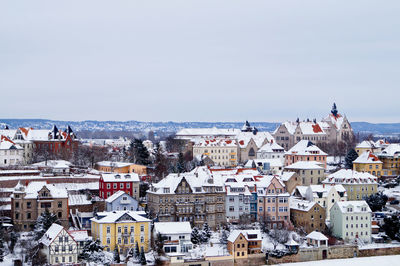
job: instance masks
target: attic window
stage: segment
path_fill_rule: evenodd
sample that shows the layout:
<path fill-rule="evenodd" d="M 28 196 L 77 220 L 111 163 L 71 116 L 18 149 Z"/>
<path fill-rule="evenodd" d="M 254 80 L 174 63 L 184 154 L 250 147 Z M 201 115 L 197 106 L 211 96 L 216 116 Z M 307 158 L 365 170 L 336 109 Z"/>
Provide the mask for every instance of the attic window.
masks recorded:
<path fill-rule="evenodd" d="M 125 174 L 125 178 L 127 178 L 127 179 L 132 177 L 130 176 L 132 175 L 127 174 L 126 176 Z"/>
<path fill-rule="evenodd" d="M 118 175 L 115 175 L 116 180 L 117 179 L 120 179 L 121 177 L 121 176 L 117 174 Z"/>

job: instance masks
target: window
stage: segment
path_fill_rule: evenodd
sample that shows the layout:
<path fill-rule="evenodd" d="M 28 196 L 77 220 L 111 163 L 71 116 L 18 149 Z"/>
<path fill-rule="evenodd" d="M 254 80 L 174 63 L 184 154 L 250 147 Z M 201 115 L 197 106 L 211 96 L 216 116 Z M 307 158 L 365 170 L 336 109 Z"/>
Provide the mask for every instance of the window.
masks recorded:
<path fill-rule="evenodd" d="M 142 233 L 143 231 L 144 233 L 144 225 L 141 225 L 140 229 Z"/>
<path fill-rule="evenodd" d="M 118 227 L 117 229 L 118 233 L 121 233 L 121 227 Z"/>
<path fill-rule="evenodd" d="M 69 256 L 69 262 L 72 262 L 72 258 L 73 257 Z"/>
<path fill-rule="evenodd" d="M 63 242 L 63 239 L 61 235 L 59 238 L 59 242 Z"/>
<path fill-rule="evenodd" d="M 62 208 L 62 201 L 59 201 L 58 204 L 58 208 Z"/>
<path fill-rule="evenodd" d="M 59 246 L 57 244 L 55 247 L 55 252 L 59 252 Z"/>
<path fill-rule="evenodd" d="M 106 240 L 107 244 L 110 244 L 110 238 L 107 238 L 107 242 Z"/>
<path fill-rule="evenodd" d="M 107 185 L 107 189 L 110 189 L 111 187 L 112 186 L 108 183 Z"/>
<path fill-rule="evenodd" d="M 114 183 L 113 186 L 114 189 L 117 189 L 117 184 Z"/>
<path fill-rule="evenodd" d="M 65 252 L 66 250 L 66 246 L 63 245 L 62 248 L 62 252 Z"/>
<path fill-rule="evenodd" d="M 73 250 L 73 246 L 71 244 L 69 247 L 69 251 L 72 251 Z"/>
<path fill-rule="evenodd" d="M 145 237 L 141 236 L 141 243 L 144 243 L 144 238 Z"/>
<path fill-rule="evenodd" d="M 107 234 L 110 234 L 110 226 L 107 226 L 107 230 L 106 228 Z"/>
<path fill-rule="evenodd" d="M 62 212 L 58 212 L 58 218 L 62 218 Z"/>
<path fill-rule="evenodd" d="M 123 189 L 124 187 L 124 183 L 120 183 L 120 189 Z"/>

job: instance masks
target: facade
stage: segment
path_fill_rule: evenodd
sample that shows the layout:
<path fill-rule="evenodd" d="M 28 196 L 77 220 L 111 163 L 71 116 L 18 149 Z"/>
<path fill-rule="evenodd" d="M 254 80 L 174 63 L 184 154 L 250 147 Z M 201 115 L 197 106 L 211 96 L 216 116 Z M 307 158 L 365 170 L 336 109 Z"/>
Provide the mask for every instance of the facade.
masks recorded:
<path fill-rule="evenodd" d="M 147 173 L 147 167 L 143 165 L 141 165 L 130 163 L 123 162 L 105 161 L 100 161 L 95 164 L 95 169 L 106 173 L 135 173 L 139 175 L 146 175 Z"/>
<path fill-rule="evenodd" d="M 78 256 L 82 253 L 84 246 L 87 241 L 93 239 L 88 235 L 88 231 L 86 230 L 68 230 L 69 235 L 74 239 L 77 244 L 78 254 Z"/>
<path fill-rule="evenodd" d="M 197 142 L 193 145 L 193 157 L 196 157 L 204 155 L 209 157 L 214 163 L 216 165 L 227 167 L 235 167 L 239 162 L 239 147 L 237 141 L 235 140 L 224 138 L 217 139 L 216 137 L 212 139 L 202 139 Z"/>
<path fill-rule="evenodd" d="M 307 233 L 311 233 L 312 231 L 316 231 L 323 232 L 325 229 L 325 225 L 326 213 L 325 208 L 316 202 L 313 201 L 301 200 L 293 198 L 290 198 L 290 217 L 293 224 L 296 228 L 301 227 Z"/>
<path fill-rule="evenodd" d="M 380 178 L 382 173 L 382 168 L 383 164 L 376 155 L 368 151 L 363 153 L 357 158 L 357 159 L 353 161 L 353 170 L 360 172 L 366 172 Z"/>
<path fill-rule="evenodd" d="M 288 193 L 290 194 L 294 191 L 297 186 L 301 186 L 302 185 L 301 180 L 299 176 L 296 172 L 283 172 L 279 177 L 280 181 L 283 182 L 285 186 Z"/>
<path fill-rule="evenodd" d="M 19 184 L 14 189 L 11 199 L 11 209 L 13 224 L 19 229 L 24 231 L 31 230 L 36 222 L 37 218 L 47 209 L 51 213 L 56 214 L 58 219 L 63 227 L 68 227 L 69 225 L 68 195 L 67 190 L 58 188 L 53 185 L 41 182 L 31 182 L 26 186 Z"/>
<path fill-rule="evenodd" d="M 24 149 L 19 145 L 18 145 L 7 137 L 6 136 L 0 135 L 0 166 L 8 166 L 22 164 L 25 162 L 24 157 Z"/>
<path fill-rule="evenodd" d="M 290 224 L 289 192 L 288 194 L 283 183 L 277 177 L 273 176 L 264 176 L 257 184 L 257 209 L 258 211 L 257 216 L 258 220 L 263 220 L 267 222 L 268 226 L 275 228 L 277 227 L 279 228 Z"/>
<path fill-rule="evenodd" d="M 150 248 L 150 226 L 151 220 L 148 219 L 142 216 L 138 212 L 126 211 L 115 211 L 111 212 L 101 212 L 97 213 L 97 216 L 91 219 L 91 232 L 94 240 L 98 239 L 104 247 L 105 251 L 113 251 L 116 246 L 121 254 L 127 254 L 131 248 L 135 248 L 136 243 L 138 243 L 139 249 L 143 248 L 145 252 L 148 252 Z"/>
<path fill-rule="evenodd" d="M 137 200 L 125 192 L 123 191 L 119 191 L 117 192 L 116 192 L 105 200 L 106 207 L 106 211 L 108 212 L 115 211 L 129 211 L 127 210 L 134 211 L 138 211 L 139 204 Z"/>
<path fill-rule="evenodd" d="M 326 185 L 342 185 L 346 189 L 347 195 L 347 200 L 352 201 L 365 199 L 371 195 L 378 192 L 378 178 L 366 172 L 358 172 L 353 170 L 347 169 L 342 169 L 328 176 L 322 183 Z"/>
<path fill-rule="evenodd" d="M 257 152 L 257 159 L 281 159 L 283 163 L 284 161 L 285 155 L 285 151 L 283 147 L 279 145 L 273 140 L 271 140 L 271 141 L 262 146 Z"/>
<path fill-rule="evenodd" d="M 215 228 L 220 225 L 226 223 L 225 208 L 225 190 L 222 178 L 218 178 L 213 175 L 207 167 L 199 167 L 190 172 L 181 174 L 170 174 L 159 182 L 154 184 L 147 192 L 147 196 L 148 208 L 153 218 L 157 218 L 161 222 L 184 221 L 189 221 L 194 226 L 201 227 L 206 221 L 210 227 Z"/>
<path fill-rule="evenodd" d="M 307 245 L 308 244 L 309 246 L 320 247 L 328 247 L 328 238 L 320 232 L 314 231 L 310 233 L 306 236 Z"/>
<path fill-rule="evenodd" d="M 343 116 L 337 112 L 336 106 L 335 105 L 330 114 L 319 122 L 315 120 L 311 121 L 308 118 L 307 121 L 290 121 L 282 123 L 272 134 L 280 146 L 287 150 L 291 149 L 297 143 L 302 140 L 307 140 L 319 144 L 338 143 L 343 141 L 352 140 L 354 137 L 353 131 L 349 122 L 345 116 Z"/>
<path fill-rule="evenodd" d="M 50 227 L 39 241 L 43 246 L 42 252 L 46 255 L 48 263 L 52 265 L 78 264 L 78 244 L 70 234 L 65 230 L 63 226 L 53 223 Z"/>
<path fill-rule="evenodd" d="M 246 124 L 243 126 L 242 131 L 236 137 L 239 147 L 239 159 L 240 163 L 245 163 L 249 160 L 257 159 L 257 153 L 259 149 L 268 143 L 274 142 L 273 136 L 268 132 L 260 132 L 255 128 L 250 126 L 250 125 L 246 120 Z"/>
<path fill-rule="evenodd" d="M 294 172 L 298 174 L 299 180 L 301 185 L 306 186 L 319 184 L 325 179 L 324 170 L 325 170 L 321 165 L 320 163 L 313 161 L 299 161 L 297 162 L 285 167 L 285 172 Z"/>
<path fill-rule="evenodd" d="M 345 240 L 346 241 L 355 241 L 363 243 L 369 243 L 371 239 L 371 218 L 372 212 L 368 205 L 365 201 L 346 201 L 344 202 L 336 202 L 334 206 L 332 207 L 330 215 L 330 223 L 332 227 L 332 234 L 335 236 Z"/>
<path fill-rule="evenodd" d="M 104 173 L 100 175 L 99 184 L 99 196 L 104 199 L 106 199 L 115 193 L 119 191 L 125 191 L 129 195 L 131 195 L 134 199 L 139 200 L 139 178 L 138 174 L 134 173 L 122 174 L 116 173 Z"/>
<path fill-rule="evenodd" d="M 180 253 L 178 254 L 186 253 L 192 249 L 191 235 L 192 231 L 191 226 L 189 222 L 154 222 L 153 236 L 156 240 L 159 234 L 163 240 L 163 249 L 166 254 L 175 253 Z"/>
<path fill-rule="evenodd" d="M 326 169 L 326 164 L 327 154 L 324 152 L 310 141 L 306 140 L 301 140 L 288 151 L 285 154 L 285 166 L 288 166 L 297 162 L 302 161 L 307 161 L 305 162 L 313 161 L 319 163 L 322 167 Z"/>
<path fill-rule="evenodd" d="M 259 172 L 264 174 L 267 175 L 279 175 L 283 172 L 284 162 L 280 159 L 256 159 L 252 160 L 248 160 L 246 164 L 245 163 L 245 167 L 252 168 L 257 168 Z"/>
<path fill-rule="evenodd" d="M 384 177 L 395 177 L 399 175 L 400 175 L 400 144 L 390 144 L 381 152 L 376 154 L 381 162 L 382 162 L 382 170 L 381 175 Z"/>
<path fill-rule="evenodd" d="M 261 232 L 258 230 L 235 230 L 230 233 L 228 240 L 227 247 L 229 254 L 233 255 L 234 259 L 240 259 L 247 258 L 249 254 L 254 254 L 261 253 L 261 247 L 262 243 Z"/>

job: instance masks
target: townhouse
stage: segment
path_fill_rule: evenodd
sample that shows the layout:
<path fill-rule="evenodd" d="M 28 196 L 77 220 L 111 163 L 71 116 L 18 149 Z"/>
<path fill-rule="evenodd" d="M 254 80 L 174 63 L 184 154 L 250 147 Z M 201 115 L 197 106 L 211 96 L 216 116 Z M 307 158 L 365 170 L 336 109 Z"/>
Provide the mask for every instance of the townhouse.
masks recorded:
<path fill-rule="evenodd" d="M 106 207 L 106 211 L 110 212 L 111 211 L 128 211 L 126 210 L 134 211 L 138 211 L 139 209 L 139 203 L 137 200 L 127 193 L 123 191 L 120 191 L 116 192 L 105 200 Z"/>
<path fill-rule="evenodd" d="M 366 172 L 380 178 L 382 173 L 382 168 L 383 164 L 376 155 L 375 155 L 369 151 L 365 151 L 367 152 L 362 153 L 357 159 L 353 161 L 353 170 L 360 172 Z"/>
<path fill-rule="evenodd" d="M 196 142 L 193 146 L 193 157 L 203 156 L 207 156 L 213 161 L 215 165 L 226 167 L 235 167 L 239 162 L 239 147 L 237 141 L 232 139 L 224 138 L 214 138 L 210 139 L 201 139 Z"/>
<path fill-rule="evenodd" d="M 381 173 L 382 177 L 395 177 L 399 175 L 400 175 L 400 144 L 389 144 L 386 148 L 379 153 L 376 154 L 381 162 L 382 162 L 382 169 Z"/>
<path fill-rule="evenodd" d="M 294 172 L 298 174 L 299 180 L 301 185 L 306 186 L 320 184 L 325 178 L 325 170 L 321 165 L 319 162 L 311 161 L 299 161 L 285 167 L 284 170 L 286 172 Z"/>
<path fill-rule="evenodd" d="M 139 182 L 140 182 L 138 174 L 134 173 L 127 173 L 123 174 L 117 173 L 102 173 L 99 180 L 99 195 L 102 199 L 106 199 L 115 193 L 119 191 L 125 191 L 129 195 L 133 197 L 134 199 L 139 200 Z"/>
<path fill-rule="evenodd" d="M 301 228 L 307 233 L 311 233 L 312 231 L 316 231 L 323 232 L 325 229 L 326 212 L 324 207 L 323 207 L 318 203 L 314 201 L 303 200 L 292 198 L 289 199 L 290 205 L 290 219 L 296 228 Z"/>
<path fill-rule="evenodd" d="M 326 162 L 327 154 L 324 152 L 318 147 L 310 141 L 308 140 L 301 140 L 289 150 L 285 153 L 285 166 L 288 166 L 295 163 L 299 161 L 313 161 L 321 164 L 322 167 L 326 169 Z"/>
<path fill-rule="evenodd" d="M 262 239 L 260 230 L 235 230 L 230 233 L 228 240 L 227 247 L 229 254 L 233 255 L 234 259 L 240 259 L 247 258 L 249 254 L 254 254 L 261 253 Z"/>
<path fill-rule="evenodd" d="M 146 252 L 148 252 L 150 248 L 150 235 L 151 231 L 150 226 L 151 220 L 141 216 L 141 212 L 125 211 L 115 211 L 111 212 L 98 212 L 95 217 L 91 219 L 91 231 L 93 239 L 100 241 L 106 251 L 112 251 L 117 247 L 120 254 L 126 254 L 137 245 Z"/>
<path fill-rule="evenodd" d="M 163 247 L 164 252 L 168 254 L 175 253 L 181 254 L 189 252 L 192 248 L 191 236 L 192 230 L 191 226 L 189 222 L 155 222 L 154 224 L 153 235 L 154 239 L 157 239 L 159 234 L 161 236 Z"/>
<path fill-rule="evenodd" d="M 365 201 L 346 201 L 342 202 L 336 202 L 332 208 L 330 214 L 330 223 L 332 230 L 333 235 L 346 241 L 355 241 L 363 243 L 369 243 L 371 239 L 371 216 L 372 212 L 368 205 Z"/>
<path fill-rule="evenodd" d="M 257 152 L 257 159 L 279 159 L 283 161 L 284 163 L 285 155 L 285 151 L 283 147 L 278 144 L 273 140 L 271 140 L 271 141 L 262 146 Z"/>
<path fill-rule="evenodd" d="M 378 192 L 378 178 L 366 172 L 358 172 L 353 170 L 347 169 L 342 169 L 338 171 L 329 175 L 322 183 L 326 185 L 342 185 L 346 189 L 347 195 L 347 200 L 352 201 L 365 199 L 371 195 Z"/>

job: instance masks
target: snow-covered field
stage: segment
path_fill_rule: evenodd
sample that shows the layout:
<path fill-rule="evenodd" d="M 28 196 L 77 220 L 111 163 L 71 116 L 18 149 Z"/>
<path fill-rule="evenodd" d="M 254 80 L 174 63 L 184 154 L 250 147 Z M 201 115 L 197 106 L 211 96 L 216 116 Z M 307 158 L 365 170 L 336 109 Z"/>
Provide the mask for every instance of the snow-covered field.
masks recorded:
<path fill-rule="evenodd" d="M 319 265 L 328 266 L 345 266 L 349 265 L 354 266 L 378 266 L 376 265 L 384 266 L 389 265 L 394 266 L 400 264 L 400 255 L 393 256 L 385 256 L 367 257 L 359 258 L 343 259 L 331 260 L 315 261 L 296 263 L 280 264 L 278 265 L 285 266 L 315 266 Z"/>

